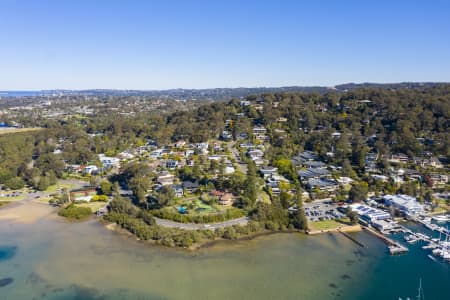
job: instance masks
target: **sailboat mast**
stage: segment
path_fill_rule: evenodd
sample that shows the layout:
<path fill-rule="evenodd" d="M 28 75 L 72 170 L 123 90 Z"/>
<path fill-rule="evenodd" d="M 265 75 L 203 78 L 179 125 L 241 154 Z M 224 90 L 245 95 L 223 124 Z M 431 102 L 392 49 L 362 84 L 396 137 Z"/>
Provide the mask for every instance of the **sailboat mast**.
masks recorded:
<path fill-rule="evenodd" d="M 419 286 L 417 300 L 421 300 L 422 290 L 422 280 L 420 277 Z"/>

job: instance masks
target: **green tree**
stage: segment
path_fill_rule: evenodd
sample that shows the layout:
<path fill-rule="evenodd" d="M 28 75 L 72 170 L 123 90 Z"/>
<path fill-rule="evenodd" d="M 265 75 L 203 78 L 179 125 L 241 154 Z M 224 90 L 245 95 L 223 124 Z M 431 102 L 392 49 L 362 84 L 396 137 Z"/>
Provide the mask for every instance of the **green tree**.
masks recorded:
<path fill-rule="evenodd" d="M 105 195 L 110 195 L 112 191 L 113 186 L 112 186 L 111 182 L 105 180 L 101 182 L 100 187 L 101 193 Z"/>
<path fill-rule="evenodd" d="M 8 179 L 5 183 L 5 187 L 9 188 L 10 189 L 15 190 L 22 189 L 24 186 L 24 181 L 19 177 L 15 177 Z"/>
<path fill-rule="evenodd" d="M 365 182 L 360 182 L 362 183 L 355 184 L 352 186 L 349 192 L 349 201 L 352 202 L 359 202 L 365 200 L 367 196 L 368 190 L 368 184 Z"/>
<path fill-rule="evenodd" d="M 243 196 L 249 201 L 248 206 L 251 206 L 255 204 L 257 197 L 257 182 L 256 167 L 254 163 L 249 161 L 248 165 L 247 176 L 245 183 L 244 195 Z"/>
<path fill-rule="evenodd" d="M 348 209 L 346 214 L 349 219 L 350 219 L 350 223 L 353 225 L 357 224 L 359 220 L 358 215 L 356 212 L 350 209 Z"/>
<path fill-rule="evenodd" d="M 37 188 L 40 191 L 45 191 L 50 185 L 50 181 L 48 177 L 46 176 L 41 176 L 41 178 L 39 180 Z"/>
<path fill-rule="evenodd" d="M 175 193 L 171 186 L 163 186 L 159 192 L 158 197 L 158 202 L 159 206 L 163 207 L 164 206 L 169 205 L 175 196 Z"/>

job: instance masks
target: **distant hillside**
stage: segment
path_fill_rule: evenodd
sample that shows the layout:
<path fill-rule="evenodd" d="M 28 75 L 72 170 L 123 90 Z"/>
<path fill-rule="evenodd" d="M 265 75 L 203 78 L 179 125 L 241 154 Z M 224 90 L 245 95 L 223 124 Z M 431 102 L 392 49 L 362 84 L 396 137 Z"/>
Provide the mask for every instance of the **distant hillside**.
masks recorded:
<path fill-rule="evenodd" d="M 317 86 L 299 86 L 277 87 L 259 87 L 249 88 L 245 87 L 233 88 L 192 89 L 145 90 L 125 90 L 103 89 L 79 90 L 54 90 L 32 91 L 0 91 L 0 97 L 15 97 L 66 96 L 70 95 L 77 96 L 97 96 L 101 97 L 106 96 L 141 96 L 176 99 L 183 100 L 224 100 L 234 98 L 242 98 L 253 94 L 276 93 L 292 92 L 319 93 L 323 94 L 332 90 L 343 92 L 359 88 L 405 89 L 416 89 L 449 84 L 448 83 L 418 82 L 405 82 L 403 83 L 350 83 L 338 85 L 333 87 Z"/>

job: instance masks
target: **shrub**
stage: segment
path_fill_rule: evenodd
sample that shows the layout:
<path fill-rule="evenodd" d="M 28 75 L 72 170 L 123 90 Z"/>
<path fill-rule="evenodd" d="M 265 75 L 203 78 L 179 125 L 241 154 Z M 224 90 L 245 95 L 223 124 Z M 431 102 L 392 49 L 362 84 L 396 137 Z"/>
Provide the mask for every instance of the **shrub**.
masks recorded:
<path fill-rule="evenodd" d="M 93 214 L 91 208 L 87 207 L 78 207 L 73 204 L 71 204 L 64 208 L 61 208 L 58 213 L 59 215 L 68 218 L 77 219 L 81 219 Z"/>
<path fill-rule="evenodd" d="M 94 195 L 91 199 L 92 202 L 107 202 L 108 200 L 108 196 L 104 195 Z"/>
<path fill-rule="evenodd" d="M 15 177 L 8 179 L 5 183 L 5 187 L 10 188 L 8 189 L 15 190 L 22 189 L 24 186 L 24 181 L 19 177 Z"/>

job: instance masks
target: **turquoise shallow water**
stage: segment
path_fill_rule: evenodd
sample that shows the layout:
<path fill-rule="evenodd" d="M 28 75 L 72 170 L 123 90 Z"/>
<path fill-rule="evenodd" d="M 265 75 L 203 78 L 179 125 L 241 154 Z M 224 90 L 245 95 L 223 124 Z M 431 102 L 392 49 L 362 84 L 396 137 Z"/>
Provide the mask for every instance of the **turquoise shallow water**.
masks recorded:
<path fill-rule="evenodd" d="M 419 245 L 409 246 L 410 253 L 400 256 L 387 255 L 385 245 L 365 232 L 352 235 L 368 247 L 362 248 L 340 234 L 329 234 L 317 236 L 306 236 L 298 234 L 278 234 L 256 238 L 250 241 L 224 242 L 194 253 L 158 247 L 136 241 L 130 237 L 110 231 L 94 220 L 80 223 L 68 223 L 60 219 L 47 217 L 27 224 L 5 220 L 0 221 L 0 278 L 12 278 L 12 282 L 0 288 L 0 299 L 313 299 L 396 299 L 416 296 L 419 278 L 422 278 L 426 299 L 450 299 L 450 273 L 448 263 L 430 261 Z"/>

